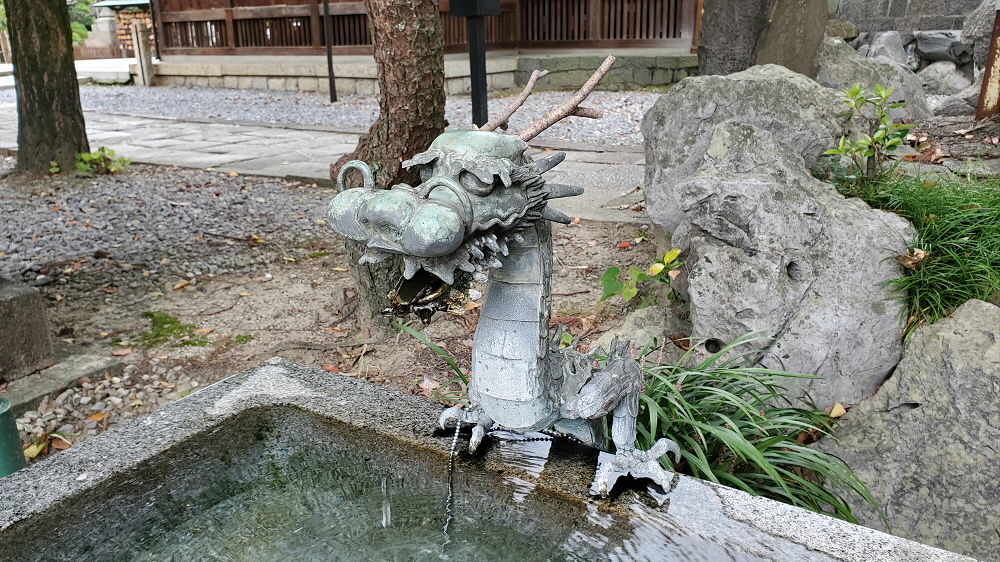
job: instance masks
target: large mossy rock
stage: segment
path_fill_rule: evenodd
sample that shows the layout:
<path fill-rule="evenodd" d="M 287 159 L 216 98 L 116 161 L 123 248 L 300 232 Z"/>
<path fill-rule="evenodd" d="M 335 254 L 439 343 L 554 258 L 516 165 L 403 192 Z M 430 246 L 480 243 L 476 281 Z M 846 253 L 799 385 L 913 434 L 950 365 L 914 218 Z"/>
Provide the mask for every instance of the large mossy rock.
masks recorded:
<path fill-rule="evenodd" d="M 956 310 L 952 315 L 932 325 L 920 327 L 912 337 L 897 369 L 877 393 L 852 409 L 836 428 L 837 441 L 823 439 L 820 447 L 839 456 L 868 484 L 884 509 L 893 534 L 985 560 L 1000 560 L 1000 482 L 996 468 L 1000 455 L 1000 307 L 974 299 Z M 879 518 L 871 512 L 864 516 L 863 524 L 881 530 Z"/>
<path fill-rule="evenodd" d="M 869 92 L 873 92 L 876 85 L 890 86 L 895 89 L 891 101 L 905 101 L 907 106 L 890 110 L 894 119 L 922 120 L 932 116 L 920 79 L 910 71 L 908 67 L 885 56 L 876 56 L 866 57 L 838 38 L 826 37 L 817 52 L 817 72 L 816 81 L 825 86 L 839 90 L 846 89 L 857 82 Z"/>
<path fill-rule="evenodd" d="M 646 155 L 646 191 L 649 214 L 659 226 L 670 234 L 679 224 L 682 214 L 675 204 L 674 190 L 679 180 L 688 176 L 700 162 L 689 157 L 693 154 L 703 153 L 714 129 L 720 124 L 734 119 L 757 125 L 771 132 L 804 159 L 807 165 L 812 165 L 823 151 L 835 145 L 843 132 L 843 119 L 836 116 L 845 109 L 836 92 L 819 85 L 813 80 L 778 65 L 763 65 L 725 76 L 703 76 L 687 78 L 663 95 L 644 117 L 642 124 Z"/>
<path fill-rule="evenodd" d="M 898 362 L 901 351 L 900 336 L 904 314 L 903 303 L 887 282 L 903 274 L 893 258 L 905 252 L 915 233 L 907 221 L 893 214 L 872 209 L 859 200 L 842 197 L 831 184 L 812 178 L 801 155 L 787 145 L 782 136 L 744 122 L 732 121 L 718 125 L 688 164 L 686 177 L 680 178 L 669 201 L 658 203 L 673 206 L 681 219 L 673 232 L 672 245 L 686 250 L 687 276 L 679 279 L 678 289 L 687 292 L 693 338 L 714 338 L 718 347 L 752 331 L 760 334 L 761 361 L 766 367 L 819 376 L 813 379 L 796 379 L 786 383 L 790 397 L 805 405 L 812 400 L 820 409 L 837 403 L 856 403 L 875 391 Z"/>

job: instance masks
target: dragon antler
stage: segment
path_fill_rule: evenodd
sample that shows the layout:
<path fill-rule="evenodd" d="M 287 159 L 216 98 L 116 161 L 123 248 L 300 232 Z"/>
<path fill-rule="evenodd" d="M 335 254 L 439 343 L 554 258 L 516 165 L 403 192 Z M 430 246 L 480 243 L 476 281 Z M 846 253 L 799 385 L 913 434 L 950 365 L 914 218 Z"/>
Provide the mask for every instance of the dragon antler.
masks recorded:
<path fill-rule="evenodd" d="M 614 56 L 608 56 L 599 68 L 572 98 L 564 104 L 552 110 L 543 117 L 517 132 L 517 136 L 526 142 L 565 117 L 572 116 L 591 118 L 600 118 L 602 113 L 594 109 L 580 106 L 611 68 L 616 60 Z M 484 131 L 493 131 L 498 128 L 506 129 L 508 120 L 525 102 L 539 79 L 549 74 L 549 70 L 534 70 L 530 76 L 523 90 L 505 110 L 478 129 Z"/>
<path fill-rule="evenodd" d="M 570 116 L 575 116 L 591 118 L 599 118 L 602 113 L 591 108 L 581 107 L 581 105 L 597 85 L 610 70 L 616 60 L 615 56 L 608 56 L 596 71 L 572 98 L 562 105 L 555 108 L 540 119 L 530 124 L 516 133 L 516 136 L 526 142 L 564 118 Z M 522 95 L 525 99 L 527 95 L 522 91 Z M 519 100 L 523 103 L 520 95 Z"/>

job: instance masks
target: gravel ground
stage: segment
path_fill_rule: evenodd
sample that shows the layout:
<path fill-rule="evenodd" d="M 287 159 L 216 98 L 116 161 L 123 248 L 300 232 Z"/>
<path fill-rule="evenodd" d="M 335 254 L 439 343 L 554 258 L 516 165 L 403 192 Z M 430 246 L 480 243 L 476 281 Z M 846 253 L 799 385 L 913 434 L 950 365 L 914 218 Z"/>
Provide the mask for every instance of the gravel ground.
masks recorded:
<path fill-rule="evenodd" d="M 68 285 L 69 278 L 87 273 L 91 283 L 136 286 L 144 278 L 165 270 L 187 278 L 225 273 L 285 256 L 294 258 L 310 251 L 302 246 L 309 241 L 331 240 L 333 235 L 323 218 L 332 190 L 274 179 L 234 176 L 199 170 L 135 165 L 125 174 L 97 177 L 82 184 L 49 184 L 50 191 L 30 195 L 15 189 L 16 175 L 0 180 L 0 270 L 0 274 L 41 286 L 59 282 Z"/>
<path fill-rule="evenodd" d="M 121 376 L 107 376 L 100 380 L 81 379 L 75 385 L 55 395 L 44 398 L 34 410 L 24 412 L 15 421 L 25 443 L 40 443 L 45 434 L 50 448 L 62 448 L 69 444 L 84 440 L 122 421 L 139 417 L 186 395 L 199 387 L 200 383 L 185 374 L 181 365 L 170 367 L 163 365 L 161 360 L 155 357 L 139 365 L 126 365 Z M 53 438 L 52 433 L 60 435 Z"/>
<path fill-rule="evenodd" d="M 378 103 L 375 97 L 346 96 L 331 105 L 324 94 L 302 93 L 262 90 L 174 87 L 145 88 L 113 86 L 80 86 L 84 110 L 121 113 L 153 117 L 214 119 L 324 126 L 346 131 L 366 130 L 378 116 Z M 537 138 L 541 140 L 616 145 L 642 145 L 642 139 L 639 128 L 642 117 L 660 95 L 649 92 L 597 92 L 591 94 L 585 105 L 604 112 L 602 119 L 570 118 L 554 126 Z M 571 94 L 567 92 L 538 92 L 529 97 L 526 103 L 511 120 L 511 129 L 520 128 L 566 100 Z M 450 96 L 447 100 L 446 116 L 451 126 L 464 127 L 471 121 L 470 99 L 466 96 Z M 506 107 L 513 97 L 493 98 L 489 103 L 491 116 Z M 15 99 L 13 90 L 0 91 L 0 103 L 12 103 Z"/>

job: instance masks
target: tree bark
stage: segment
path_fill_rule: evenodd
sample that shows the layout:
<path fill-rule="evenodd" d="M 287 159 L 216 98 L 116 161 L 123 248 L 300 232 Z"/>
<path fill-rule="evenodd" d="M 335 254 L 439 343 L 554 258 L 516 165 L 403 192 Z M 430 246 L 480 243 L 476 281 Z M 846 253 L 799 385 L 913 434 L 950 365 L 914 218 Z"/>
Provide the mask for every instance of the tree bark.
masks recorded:
<path fill-rule="evenodd" d="M 14 63 L 18 121 L 18 148 L 16 170 L 32 173 L 48 173 L 52 160 L 64 171 L 75 170 L 76 154 L 90 151 L 86 133 L 73 57 L 69 12 L 65 0 L 5 0 Z"/>
<path fill-rule="evenodd" d="M 377 188 L 384 189 L 398 183 L 416 184 L 418 178 L 402 169 L 401 162 L 426 149 L 432 140 L 442 133 L 446 125 L 444 114 L 445 106 L 443 37 L 437 0 L 365 0 L 373 33 L 373 42 L 380 92 L 380 115 L 366 135 L 362 136 L 354 152 L 331 166 L 331 178 L 336 179 L 340 167 L 349 160 L 362 160 L 372 168 Z M 386 323 L 380 313 L 389 303 L 387 296 L 400 277 L 398 264 L 387 261 L 380 264 L 355 266 L 360 302 L 357 313 L 360 320 L 370 328 L 384 327 Z M 355 264 L 365 248 L 348 240 L 347 245 L 349 259 Z"/>
<path fill-rule="evenodd" d="M 700 41 L 698 48 L 699 70 L 702 75 L 728 74 L 741 71 L 753 65 L 756 57 L 757 43 L 767 23 L 772 0 L 743 0 L 735 2 L 730 0 L 705 0 Z"/>

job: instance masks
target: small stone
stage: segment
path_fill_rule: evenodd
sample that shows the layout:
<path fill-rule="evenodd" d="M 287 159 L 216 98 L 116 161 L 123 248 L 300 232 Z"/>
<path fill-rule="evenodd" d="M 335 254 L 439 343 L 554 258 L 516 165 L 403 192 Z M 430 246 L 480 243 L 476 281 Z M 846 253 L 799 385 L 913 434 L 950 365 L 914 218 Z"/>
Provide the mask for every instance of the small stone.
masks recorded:
<path fill-rule="evenodd" d="M 61 434 L 67 434 L 74 433 L 76 430 L 74 425 L 70 424 L 64 424 L 58 428 L 57 432 Z"/>
<path fill-rule="evenodd" d="M 90 390 L 94 388 L 94 386 L 92 383 L 86 382 L 87 383 L 83 383 L 81 386 L 83 389 Z"/>
<path fill-rule="evenodd" d="M 91 410 L 94 411 L 102 411 L 106 409 L 106 404 L 102 401 L 98 401 L 91 406 Z"/>
<path fill-rule="evenodd" d="M 121 378 L 116 376 L 117 377 L 112 377 L 111 382 L 116 385 L 117 385 L 121 384 L 122 380 Z"/>
<path fill-rule="evenodd" d="M 81 474 L 77 476 L 76 480 L 79 481 L 83 481 L 87 479 L 88 477 L 88 473 L 81 473 Z"/>
<path fill-rule="evenodd" d="M 79 399 L 79 404 L 84 405 L 89 404 L 92 400 L 92 398 L 88 396 L 84 396 Z"/>
<path fill-rule="evenodd" d="M 61 393 L 57 396 L 56 401 L 59 404 L 64 404 L 72 395 L 72 390 L 68 389 Z"/>

